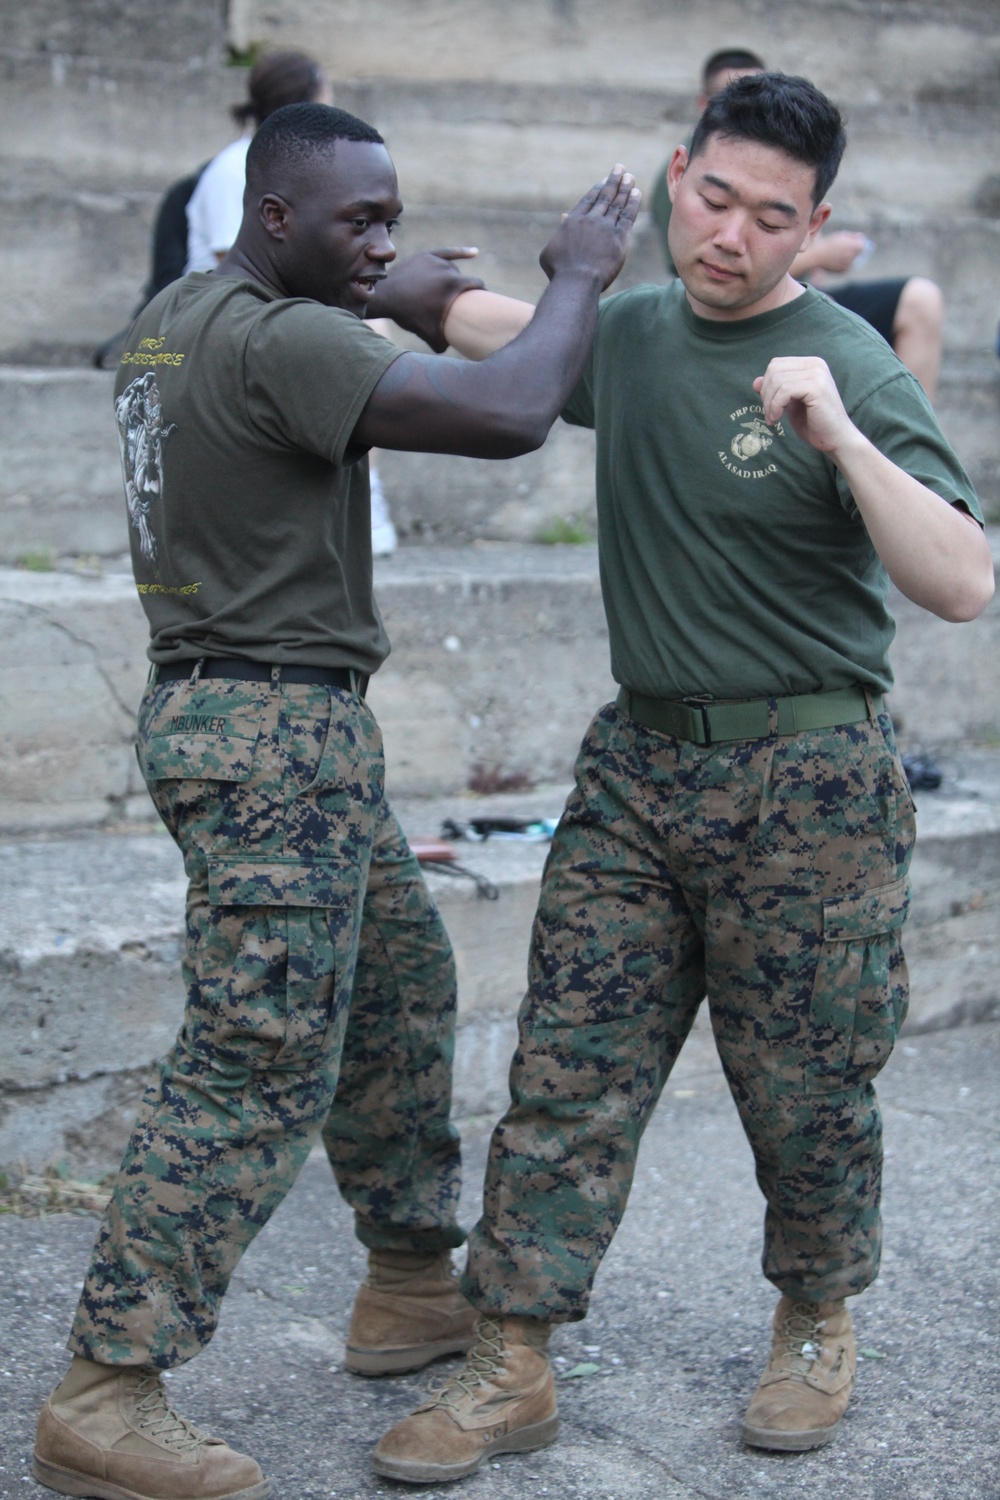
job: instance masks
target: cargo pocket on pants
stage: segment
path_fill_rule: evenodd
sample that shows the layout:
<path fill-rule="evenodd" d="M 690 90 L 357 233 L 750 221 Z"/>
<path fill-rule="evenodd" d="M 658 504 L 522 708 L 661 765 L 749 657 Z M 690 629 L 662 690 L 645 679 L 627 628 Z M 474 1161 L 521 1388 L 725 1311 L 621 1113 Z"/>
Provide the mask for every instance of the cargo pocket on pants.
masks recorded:
<path fill-rule="evenodd" d="M 810 1092 L 852 1088 L 876 1075 L 888 1059 L 905 1016 L 908 997 L 907 972 L 900 938 L 909 905 L 909 881 L 904 877 L 887 885 L 823 902 L 823 939 L 815 974 L 810 1009 L 810 1059 L 807 1066 Z"/>
<path fill-rule="evenodd" d="M 243 933 L 256 951 L 250 952 L 242 940 L 233 987 L 242 991 L 279 1046 L 268 1065 L 293 1068 L 312 1063 L 331 1051 L 338 1057 L 350 1001 L 362 898 L 361 868 L 330 861 L 304 861 L 292 858 L 259 859 L 215 857 L 208 864 L 209 903 L 213 922 Z M 252 968 L 261 975 L 259 986 L 253 983 Z"/>

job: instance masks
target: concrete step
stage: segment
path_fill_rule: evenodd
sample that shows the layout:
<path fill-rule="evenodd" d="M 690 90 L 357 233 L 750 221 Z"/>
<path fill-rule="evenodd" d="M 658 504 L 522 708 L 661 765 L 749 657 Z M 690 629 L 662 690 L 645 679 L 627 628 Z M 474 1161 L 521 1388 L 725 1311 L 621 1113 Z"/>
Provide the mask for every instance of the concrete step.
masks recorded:
<path fill-rule="evenodd" d="M 76 55 L 142 59 L 149 57 L 191 65 L 217 62 L 225 46 L 226 35 L 222 9 L 193 0 L 171 0 L 170 8 L 151 7 L 143 0 L 51 0 L 33 0 L 30 5 L 4 4 L 4 46 L 12 51 L 57 56 Z"/>
<path fill-rule="evenodd" d="M 5 939 L 0 961 L 0 1018 L 7 1041 L 0 1066 L 0 1168 L 22 1163 L 35 1170 L 69 1154 L 108 1169 L 116 1164 L 151 1062 L 168 1047 L 179 1024 L 183 992 L 178 965 L 183 933 L 184 878 L 179 854 L 167 834 L 132 831 L 0 843 L 0 911 Z M 919 843 L 913 866 L 914 908 L 906 940 L 912 993 L 908 1032 L 929 1031 L 1000 1015 L 1000 993 L 996 978 L 1000 942 L 1000 751 L 963 753 L 943 791 L 921 797 Z M 462 862 L 498 886 L 497 901 L 482 900 L 471 884 L 430 872 L 428 878 L 456 949 L 460 998 L 455 1101 L 458 1114 L 497 1114 L 506 1103 L 506 1074 L 516 1037 L 516 1008 L 524 988 L 528 941 L 547 844 L 494 840 L 457 846 Z M 410 837 L 438 833 L 442 819 L 501 813 L 557 817 L 564 801 L 564 788 L 550 787 L 496 797 L 397 802 L 396 808 Z"/>
<path fill-rule="evenodd" d="M 389 780 L 393 795 L 457 791 L 476 779 L 516 776 L 533 783 L 568 777 L 579 738 L 595 707 L 612 695 L 606 633 L 593 547 L 510 547 L 485 545 L 466 549 L 410 548 L 377 565 L 376 588 L 396 648 L 369 694 L 391 746 Z M 0 617 L 17 651 L 0 670 L 3 728 L 0 732 L 0 829 L 100 824 L 115 816 L 149 815 L 132 750 L 134 714 L 147 672 L 145 620 L 130 578 L 124 573 L 93 576 L 8 570 L 0 575 Z"/>
<path fill-rule="evenodd" d="M 487 203 L 525 208 L 563 206 L 617 159 L 628 163 L 645 186 L 696 117 L 694 79 L 681 91 L 656 81 L 574 80 L 555 72 L 542 91 L 532 78 L 502 79 L 379 76 L 356 80 L 334 68 L 338 104 L 370 121 L 383 133 L 398 167 L 405 202 Z M 244 98 L 246 73 L 238 68 L 107 58 L 0 52 L 0 74 L 6 81 L 0 119 L 5 181 L 26 189 L 53 181 L 101 192 L 144 189 L 156 191 L 218 150 L 235 134 L 228 107 Z M 995 144 L 1000 106 L 995 95 L 977 90 L 974 72 L 949 97 L 887 98 L 866 89 L 834 94 L 849 110 L 849 147 L 835 189 L 841 212 L 878 209 L 886 203 L 920 217 L 971 210 L 985 181 L 995 174 Z M 135 129 L 153 98 L 162 128 L 153 133 Z"/>
<path fill-rule="evenodd" d="M 288 4 L 245 0 L 229 9 L 229 40 L 243 48 L 258 45 L 303 47 L 319 56 L 343 91 L 341 102 L 354 109 L 359 89 L 366 89 L 369 114 L 380 111 L 379 90 L 393 94 L 410 118 L 429 81 L 454 119 L 469 119 L 468 95 L 479 119 L 503 109 L 510 116 L 509 91 L 520 89 L 532 102 L 517 120 L 565 119 L 569 98 L 575 114 L 591 120 L 608 111 L 600 96 L 617 96 L 617 120 L 643 123 L 644 99 L 657 100 L 657 117 L 669 106 L 682 119 L 691 118 L 701 62 L 725 34 L 746 41 L 746 15 L 734 0 L 715 0 L 710 11 L 669 0 L 655 7 L 632 0 L 616 5 L 613 24 L 600 0 L 519 0 L 499 18 L 495 0 L 477 0 L 456 13 L 447 0 L 412 6 L 404 0 L 378 0 L 366 8 L 364 25 L 345 24 L 344 13 L 317 0 Z M 900 0 L 873 7 L 851 0 L 804 7 L 799 0 L 771 0 L 768 60 L 788 72 L 803 72 L 850 105 L 905 108 L 995 106 L 997 52 L 993 0 L 952 1 L 947 8 Z M 57 87 L 101 69 L 120 82 L 143 67 L 180 71 L 204 65 L 219 74 L 224 44 L 220 16 L 188 1 L 172 7 L 169 21 L 151 15 L 139 0 L 122 4 L 47 0 L 16 9 L 2 39 L 5 52 L 25 77 L 33 62 L 57 62 Z M 28 140 L 46 129 L 44 111 L 24 120 Z M 32 79 L 37 93 L 43 74 Z"/>
<path fill-rule="evenodd" d="M 595 709 L 613 695 L 595 547 L 481 543 L 465 548 L 409 547 L 376 565 L 376 589 L 393 644 L 391 657 L 371 685 L 370 698 L 385 732 L 391 796 L 455 794 L 472 785 L 497 788 L 513 776 L 519 785 L 568 780 L 581 734 Z M 150 815 L 132 751 L 134 716 L 147 671 L 145 620 L 128 573 L 0 571 L 0 617 L 14 649 L 0 663 L 0 831 L 90 826 Z M 1000 741 L 1000 610 L 993 608 L 972 625 L 949 626 L 896 595 L 895 687 L 891 704 L 906 742 L 939 751 Z"/>
<path fill-rule="evenodd" d="M 0 367 L 0 429 L 4 434 L 4 463 L 0 470 L 0 563 L 14 565 L 32 556 L 39 562 L 81 556 L 114 559 L 128 550 L 128 537 L 116 431 L 111 408 L 112 374 L 91 369 Z M 451 544 L 481 539 L 529 543 L 568 522 L 590 535 L 595 534 L 594 435 L 558 422 L 541 450 L 514 460 L 500 462 L 384 451 L 380 461 L 383 481 L 397 528 L 405 540 Z M 943 428 L 968 469 L 987 510 L 1000 517 L 1000 469 L 995 438 L 1000 422 L 1000 365 L 991 357 L 947 362 L 939 392 L 938 411 Z"/>
<path fill-rule="evenodd" d="M 806 6 L 795 0 L 768 0 L 765 26 L 737 0 L 713 0 L 712 6 L 689 6 L 681 0 L 620 0 L 611 12 L 602 0 L 514 0 L 501 6 L 494 0 L 471 0 L 456 10 L 449 0 L 425 0 L 419 7 L 402 0 L 375 0 L 364 8 L 365 26 L 344 25 L 344 14 L 318 0 L 276 6 L 269 0 L 243 0 L 230 14 L 231 35 L 239 46 L 257 37 L 272 45 L 311 47 L 329 63 L 336 77 L 389 75 L 405 81 L 424 78 L 523 81 L 536 86 L 541 109 L 552 81 L 612 85 L 628 96 L 633 89 L 671 87 L 692 92 L 704 57 L 728 42 L 763 49 L 770 66 L 815 77 L 821 86 L 852 100 L 913 102 L 930 89 L 942 93 L 980 79 L 985 91 L 996 76 L 995 9 L 991 0 L 951 0 L 946 8 L 926 0 L 887 0 L 875 7 L 862 0 L 823 0 Z"/>

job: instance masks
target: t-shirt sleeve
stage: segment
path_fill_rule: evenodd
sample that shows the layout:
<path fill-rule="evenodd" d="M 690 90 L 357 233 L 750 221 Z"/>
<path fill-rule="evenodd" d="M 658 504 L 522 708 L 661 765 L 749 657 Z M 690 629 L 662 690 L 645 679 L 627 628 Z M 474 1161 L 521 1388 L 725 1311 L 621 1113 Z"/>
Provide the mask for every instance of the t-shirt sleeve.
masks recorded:
<path fill-rule="evenodd" d="M 977 494 L 968 475 L 942 433 L 927 397 L 916 379 L 904 369 L 864 397 L 848 412 L 854 423 L 877 448 L 896 465 L 949 503 L 962 505 L 982 525 L 983 517 Z M 842 502 L 849 514 L 857 515 L 857 508 L 848 485 L 838 470 L 837 483 Z"/>
<path fill-rule="evenodd" d="M 245 384 L 248 416 L 270 439 L 316 455 L 336 465 L 344 462 L 354 429 L 367 402 L 383 373 L 403 352 L 349 312 L 305 301 L 285 301 L 272 304 L 256 319 L 248 337 L 245 352 Z"/>
<path fill-rule="evenodd" d="M 592 345 L 585 368 L 578 382 L 561 414 L 564 420 L 570 424 L 591 428 L 595 427 L 594 389 L 593 385 L 594 365 L 594 348 Z"/>

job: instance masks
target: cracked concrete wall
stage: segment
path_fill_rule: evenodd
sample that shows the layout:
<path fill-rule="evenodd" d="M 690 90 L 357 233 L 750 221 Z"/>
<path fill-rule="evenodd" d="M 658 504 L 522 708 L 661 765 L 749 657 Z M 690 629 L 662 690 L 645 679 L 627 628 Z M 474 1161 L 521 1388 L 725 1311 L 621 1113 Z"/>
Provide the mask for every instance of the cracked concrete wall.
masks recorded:
<path fill-rule="evenodd" d="M 99 612 L 85 609 L 86 593 L 78 579 L 61 575 L 12 575 L 0 601 L 0 629 L 14 648 L 0 666 L 0 826 L 9 829 L 100 822 L 127 809 L 128 799 L 140 794 L 146 800 L 133 749 L 135 708 L 145 673 L 143 621 L 132 583 L 123 579 Z"/>

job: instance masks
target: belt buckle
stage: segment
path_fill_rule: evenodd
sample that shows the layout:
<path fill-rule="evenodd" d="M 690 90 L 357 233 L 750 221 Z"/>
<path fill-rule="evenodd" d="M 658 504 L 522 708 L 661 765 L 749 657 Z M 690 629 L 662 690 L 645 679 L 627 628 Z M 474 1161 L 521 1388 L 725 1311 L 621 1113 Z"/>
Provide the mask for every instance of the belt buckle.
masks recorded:
<path fill-rule="evenodd" d="M 706 697 L 685 697 L 681 701 L 687 706 L 700 712 L 704 737 L 704 745 L 709 746 L 713 743 L 708 708 L 712 700 Z"/>

